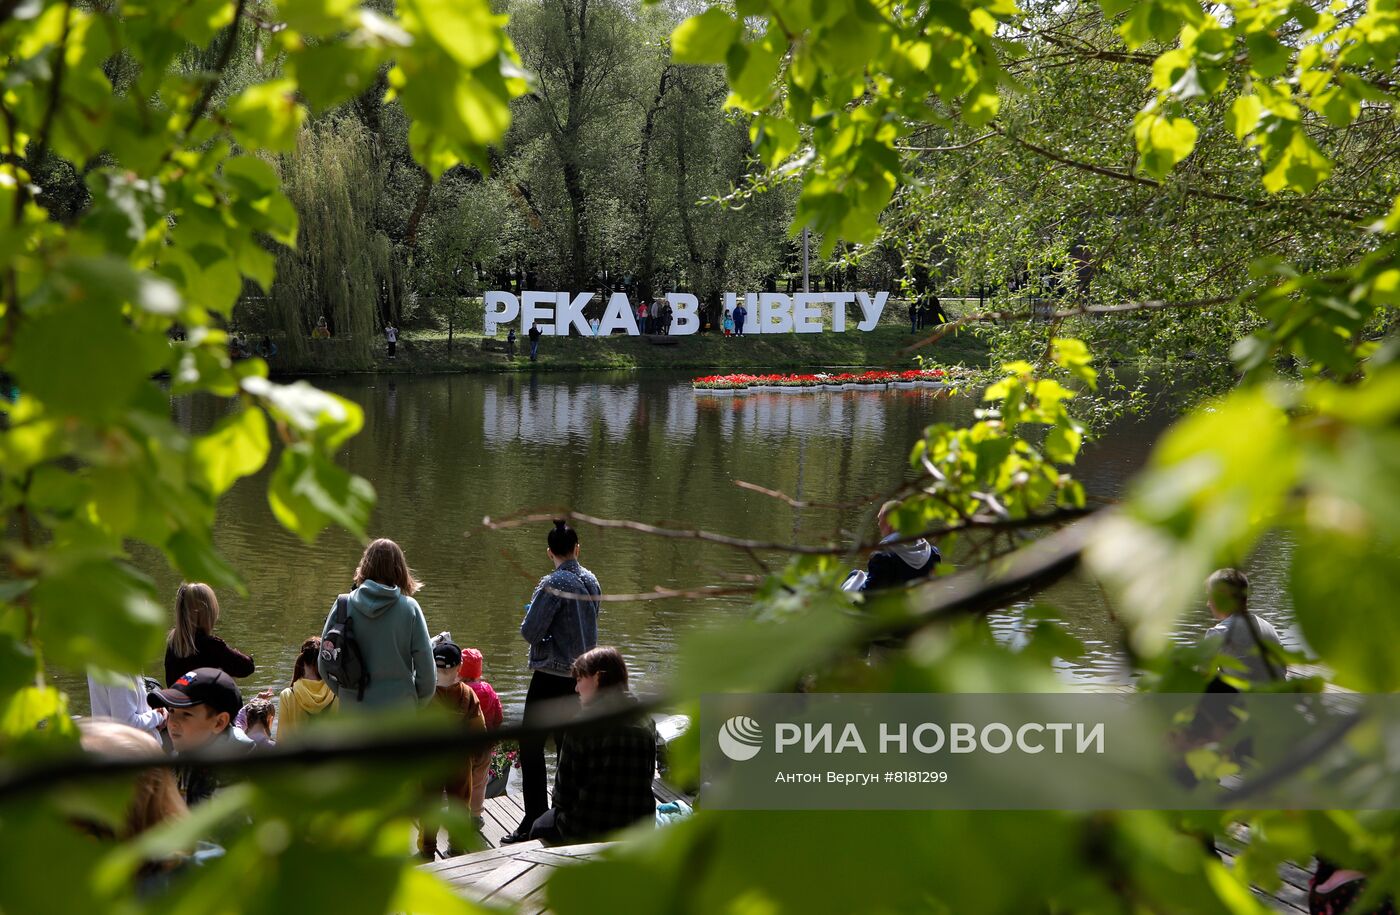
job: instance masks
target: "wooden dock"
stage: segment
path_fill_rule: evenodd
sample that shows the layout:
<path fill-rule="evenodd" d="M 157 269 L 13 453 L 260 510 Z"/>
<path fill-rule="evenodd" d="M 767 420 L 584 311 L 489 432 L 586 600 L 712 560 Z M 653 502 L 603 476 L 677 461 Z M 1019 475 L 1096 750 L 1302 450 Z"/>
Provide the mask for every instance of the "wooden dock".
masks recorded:
<path fill-rule="evenodd" d="M 524 816 L 523 797 L 517 794 L 506 794 L 485 800 L 481 835 L 488 849 L 422 865 L 423 869 L 433 872 L 453 886 L 458 893 L 477 902 L 516 906 L 519 912 L 537 915 L 545 911 L 545 886 L 554 870 L 595 857 L 615 842 L 606 842 L 547 847 L 537 840 L 501 846 L 500 839 L 515 829 Z M 693 799 L 676 790 L 658 777 L 652 785 L 658 804 L 678 800 L 690 804 Z"/>

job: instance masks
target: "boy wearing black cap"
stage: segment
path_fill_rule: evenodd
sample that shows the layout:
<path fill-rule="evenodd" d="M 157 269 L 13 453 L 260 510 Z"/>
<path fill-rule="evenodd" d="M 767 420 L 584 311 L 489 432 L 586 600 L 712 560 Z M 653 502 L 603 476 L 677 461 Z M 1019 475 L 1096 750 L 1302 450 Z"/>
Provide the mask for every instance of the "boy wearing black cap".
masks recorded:
<path fill-rule="evenodd" d="M 462 650 L 444 633 L 433 639 L 433 652 L 437 679 L 433 705 L 440 713 L 444 711 L 454 720 L 459 721 L 470 731 L 486 731 L 486 725 L 481 706 L 474 690 L 460 680 L 459 668 L 462 660 Z M 433 786 L 432 791 L 445 790 L 449 797 L 469 806 L 471 801 L 474 764 L 482 753 L 488 753 L 489 749 L 484 749 L 471 754 L 458 771 L 453 774 L 443 786 Z M 437 852 L 437 825 L 428 820 L 419 825 L 419 851 L 426 860 L 433 860 Z M 462 853 L 450 843 L 447 856 L 451 857 Z"/>
<path fill-rule="evenodd" d="M 153 691 L 148 696 L 149 706 L 168 709 L 167 730 L 176 755 L 183 755 L 206 749 L 223 749 L 234 753 L 251 751 L 256 744 L 232 722 L 243 705 L 240 688 L 228 674 L 218 668 L 198 668 L 179 677 L 170 687 Z M 205 766 L 192 764 L 179 767 L 177 771 L 178 784 L 187 804 L 191 806 L 210 798 L 221 784 L 213 771 Z"/>

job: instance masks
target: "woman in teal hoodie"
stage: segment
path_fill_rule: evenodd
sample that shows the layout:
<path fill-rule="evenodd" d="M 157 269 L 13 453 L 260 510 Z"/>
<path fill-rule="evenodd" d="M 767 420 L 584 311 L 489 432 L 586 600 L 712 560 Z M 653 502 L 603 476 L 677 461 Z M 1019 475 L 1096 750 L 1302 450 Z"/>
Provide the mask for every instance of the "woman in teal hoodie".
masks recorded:
<path fill-rule="evenodd" d="M 323 638 L 331 631 L 340 600 L 347 600 L 355 637 L 360 649 L 369 681 L 360 700 L 356 692 L 339 690 L 326 672 L 324 657 L 317 662 L 323 679 L 336 690 L 342 709 L 355 707 L 378 708 L 426 704 L 434 695 L 436 674 L 426 619 L 413 594 L 419 589 L 401 548 L 392 540 L 378 539 L 368 545 L 354 574 L 355 590 L 336 599 L 323 629 Z"/>

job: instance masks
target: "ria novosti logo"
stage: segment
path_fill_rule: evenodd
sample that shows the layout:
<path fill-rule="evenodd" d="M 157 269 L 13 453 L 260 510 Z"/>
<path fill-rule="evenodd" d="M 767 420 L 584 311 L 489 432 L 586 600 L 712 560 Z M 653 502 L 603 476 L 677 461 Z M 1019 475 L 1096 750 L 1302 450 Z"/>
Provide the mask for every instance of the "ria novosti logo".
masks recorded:
<path fill-rule="evenodd" d="M 762 728 L 754 719 L 744 716 L 736 716 L 728 719 L 718 732 L 718 742 L 723 753 L 733 761 L 744 761 L 752 759 L 761 749 L 763 738 Z"/>

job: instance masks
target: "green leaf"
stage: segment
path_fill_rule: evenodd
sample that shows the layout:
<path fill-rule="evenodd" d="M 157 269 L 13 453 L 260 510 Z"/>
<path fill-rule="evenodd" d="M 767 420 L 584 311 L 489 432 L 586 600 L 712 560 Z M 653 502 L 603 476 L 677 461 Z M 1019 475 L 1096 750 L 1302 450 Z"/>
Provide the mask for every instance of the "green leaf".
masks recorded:
<path fill-rule="evenodd" d="M 1233 132 L 1237 139 L 1242 140 L 1256 129 L 1264 112 L 1263 104 L 1257 95 L 1250 94 L 1237 97 L 1231 105 L 1230 109 L 1225 118 L 1226 127 Z"/>
<path fill-rule="evenodd" d="M 501 49 L 500 28 L 505 22 L 505 17 L 495 16 L 486 0 L 404 0 L 402 6 L 413 13 L 424 26 L 427 33 L 459 66 L 470 70 L 495 59 Z"/>
<path fill-rule="evenodd" d="M 111 419 L 130 405 L 149 378 L 170 360 L 171 352 L 163 334 L 139 331 L 123 318 L 115 301 L 62 301 L 31 315 L 21 324 L 9 366 L 23 390 L 43 401 L 50 410 L 91 420 Z M 92 294 L 105 295 L 109 290 L 89 286 Z"/>
<path fill-rule="evenodd" d="M 363 537 L 375 496 L 373 488 L 367 481 L 344 470 L 306 445 L 296 445 L 286 448 L 269 484 L 269 503 L 279 522 L 308 543 L 314 542 L 320 531 L 330 524 L 337 524 L 359 537 Z"/>
<path fill-rule="evenodd" d="M 244 391 L 263 400 L 273 420 L 285 424 L 299 437 L 315 442 L 325 449 L 334 449 L 358 432 L 363 424 L 363 410 L 354 402 L 317 388 L 302 380 L 286 385 L 274 383 L 263 377 L 255 375 L 243 378 L 241 383 Z"/>
<path fill-rule="evenodd" d="M 135 672 L 161 653 L 167 615 L 155 601 L 152 582 L 120 561 L 91 561 L 67 562 L 41 578 L 31 594 L 39 639 L 47 659 L 78 671 L 90 664 L 116 671 Z"/>
<path fill-rule="evenodd" d="M 1152 112 L 1143 112 L 1137 116 L 1134 132 L 1138 150 L 1141 156 L 1141 167 L 1144 172 L 1159 179 L 1165 178 L 1176 164 L 1185 159 L 1194 149 L 1198 134 L 1196 126 L 1188 119 L 1171 117 Z"/>
<path fill-rule="evenodd" d="M 1246 37 L 1246 46 L 1248 50 L 1251 69 L 1256 76 L 1270 79 L 1283 73 L 1289 62 L 1290 52 L 1277 38 L 1261 30 L 1249 31 Z"/>
<path fill-rule="evenodd" d="M 724 64 L 730 46 L 740 39 L 741 31 L 740 22 L 720 7 L 711 7 L 702 14 L 685 19 L 673 32 L 671 42 L 673 59 L 678 63 L 701 64 Z"/>
<path fill-rule="evenodd" d="M 248 148 L 284 152 L 291 151 L 294 147 L 307 111 L 296 99 L 297 84 L 290 79 L 277 79 L 247 87 L 227 102 L 224 113 L 239 143 Z"/>
<path fill-rule="evenodd" d="M 210 432 L 193 440 L 191 450 L 195 476 L 214 497 L 223 494 L 237 479 L 257 472 L 266 461 L 270 447 L 266 418 L 262 411 L 254 407 L 245 407 L 234 414 L 220 420 Z"/>
<path fill-rule="evenodd" d="M 1272 194 L 1288 189 L 1304 194 L 1310 193 L 1316 186 L 1330 176 L 1332 164 L 1302 128 L 1293 130 L 1292 138 L 1283 152 L 1263 177 L 1263 186 Z"/>

